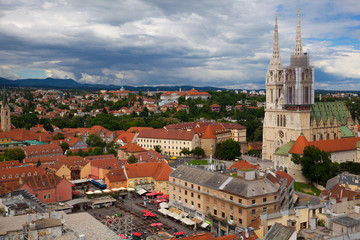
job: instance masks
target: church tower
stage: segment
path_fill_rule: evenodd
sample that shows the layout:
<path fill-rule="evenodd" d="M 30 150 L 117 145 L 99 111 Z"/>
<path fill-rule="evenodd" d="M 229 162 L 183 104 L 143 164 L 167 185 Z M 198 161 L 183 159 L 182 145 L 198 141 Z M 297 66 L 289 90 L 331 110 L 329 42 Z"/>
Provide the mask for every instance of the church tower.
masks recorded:
<path fill-rule="evenodd" d="M 277 17 L 275 17 L 275 26 L 272 58 L 268 67 L 266 78 L 266 105 L 263 129 L 263 150 L 262 155 L 263 159 L 273 160 L 273 154 L 284 144 L 292 140 L 296 140 L 301 133 L 305 135 L 308 140 L 310 136 L 310 114 L 311 106 L 314 102 L 314 68 L 309 65 L 309 56 L 305 53 L 303 53 L 302 46 L 300 20 L 300 11 L 298 11 L 298 16 L 294 54 L 290 56 L 290 67 L 282 67 L 279 50 L 278 30 L 277 21 Z"/>
<path fill-rule="evenodd" d="M 10 109 L 9 105 L 7 101 L 7 97 L 6 92 L 4 87 L 3 94 L 3 98 L 1 108 L 1 129 L 3 132 L 7 132 L 11 131 L 11 124 L 10 113 Z"/>

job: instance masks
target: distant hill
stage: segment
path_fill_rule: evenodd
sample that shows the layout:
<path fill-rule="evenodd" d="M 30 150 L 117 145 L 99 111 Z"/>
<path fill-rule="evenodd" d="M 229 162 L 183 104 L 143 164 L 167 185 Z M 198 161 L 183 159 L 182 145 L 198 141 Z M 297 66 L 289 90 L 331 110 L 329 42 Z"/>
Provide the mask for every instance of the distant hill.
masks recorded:
<path fill-rule="evenodd" d="M 224 88 L 208 87 L 179 86 L 139 86 L 141 87 L 127 86 L 108 85 L 100 84 L 86 84 L 80 83 L 72 79 L 56 79 L 52 78 L 40 79 L 25 79 L 11 80 L 0 77 L 0 87 L 23 87 L 44 88 L 67 89 L 97 90 L 102 90 L 100 89 L 109 90 L 114 90 L 119 89 L 123 86 L 126 90 L 137 91 L 141 90 L 144 91 L 157 91 L 155 90 L 164 91 L 173 91 L 181 89 L 186 91 L 195 88 L 200 91 L 213 90 L 213 91 L 220 90 L 224 90 Z"/>

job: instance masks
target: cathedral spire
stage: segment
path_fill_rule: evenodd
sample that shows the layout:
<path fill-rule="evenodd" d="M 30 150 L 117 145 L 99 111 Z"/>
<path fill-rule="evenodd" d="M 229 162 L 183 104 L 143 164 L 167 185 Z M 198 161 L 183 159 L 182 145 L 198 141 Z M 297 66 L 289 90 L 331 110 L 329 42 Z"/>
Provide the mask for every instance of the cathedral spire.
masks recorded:
<path fill-rule="evenodd" d="M 274 34 L 273 49 L 272 60 L 271 58 L 270 65 L 273 67 L 277 66 L 279 67 L 281 66 L 281 62 L 279 46 L 278 31 L 277 18 L 277 14 L 275 14 L 275 25 Z"/>
<path fill-rule="evenodd" d="M 298 7 L 298 11 L 297 28 L 296 33 L 295 50 L 294 55 L 301 55 L 303 54 L 302 45 L 301 34 L 300 17 L 300 10 Z"/>

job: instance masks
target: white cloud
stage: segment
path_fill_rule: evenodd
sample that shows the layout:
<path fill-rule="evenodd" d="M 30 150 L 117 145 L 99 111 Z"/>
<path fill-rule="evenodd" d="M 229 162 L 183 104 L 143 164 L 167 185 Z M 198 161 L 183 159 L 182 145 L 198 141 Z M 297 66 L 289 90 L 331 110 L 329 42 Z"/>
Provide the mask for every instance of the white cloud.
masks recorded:
<path fill-rule="evenodd" d="M 279 34 L 282 62 L 286 65 L 294 48 L 297 14 L 297 8 L 301 7 L 301 19 L 304 50 L 311 52 L 311 62 L 325 72 L 351 78 L 360 78 L 360 74 L 356 64 L 359 60 L 359 47 L 352 41 L 359 38 L 359 29 L 360 24 L 358 10 L 360 2 L 356 0 L 348 0 L 337 2 L 305 0 L 300 2 L 281 0 L 260 0 L 248 1 L 244 0 L 214 1 L 151 1 L 137 0 L 109 1 L 82 0 L 74 1 L 65 0 L 57 1 L 17 0 L 4 3 L 0 11 L 0 43 L 3 47 L 0 56 L 0 66 L 13 65 L 17 67 L 0 71 L 1 76 L 17 77 L 14 73 L 20 69 L 33 69 L 46 71 L 47 76 L 58 77 L 71 77 L 82 82 L 127 85 L 185 84 L 218 86 L 220 81 L 223 86 L 232 86 L 265 87 L 263 81 L 272 50 L 274 15 L 278 12 Z M 334 87 L 333 83 L 328 82 L 328 88 Z"/>

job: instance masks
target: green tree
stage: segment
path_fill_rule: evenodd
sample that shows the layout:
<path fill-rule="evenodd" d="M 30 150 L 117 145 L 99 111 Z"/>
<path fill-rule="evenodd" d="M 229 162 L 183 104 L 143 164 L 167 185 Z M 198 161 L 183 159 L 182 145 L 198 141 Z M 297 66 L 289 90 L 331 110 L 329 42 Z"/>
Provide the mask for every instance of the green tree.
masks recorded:
<path fill-rule="evenodd" d="M 127 163 L 130 164 L 136 163 L 137 161 L 136 157 L 135 157 L 133 153 L 127 160 Z"/>
<path fill-rule="evenodd" d="M 53 140 L 60 140 L 65 139 L 64 135 L 62 133 L 58 133 L 53 136 L 52 137 Z"/>
<path fill-rule="evenodd" d="M 227 139 L 227 140 L 217 143 L 216 147 L 215 154 L 214 154 L 216 158 L 224 159 L 228 160 L 232 160 L 240 156 L 241 154 L 240 150 L 240 146 L 239 142 L 235 141 L 232 139 Z"/>
<path fill-rule="evenodd" d="M 182 148 L 182 150 L 180 152 L 181 155 L 186 155 L 186 156 L 191 154 L 192 152 L 186 148 Z"/>
<path fill-rule="evenodd" d="M 98 136 L 94 134 L 91 134 L 86 141 L 87 144 L 91 147 L 101 147 L 101 148 L 105 147 L 106 143 Z"/>
<path fill-rule="evenodd" d="M 4 153 L 4 157 L 9 159 L 10 160 L 19 160 L 19 162 L 22 162 L 23 160 L 26 156 L 23 150 L 19 148 L 14 148 L 16 149 L 6 149 Z"/>
<path fill-rule="evenodd" d="M 205 154 L 204 148 L 203 150 L 201 147 L 197 147 L 191 151 L 194 155 L 196 158 L 203 158 Z"/>
<path fill-rule="evenodd" d="M 37 168 L 41 166 L 41 162 L 40 159 L 38 159 L 37 164 Z"/>
<path fill-rule="evenodd" d="M 66 151 L 66 150 L 70 149 L 69 144 L 66 142 L 62 142 L 60 145 L 61 149 L 62 148 L 64 154 Z"/>
<path fill-rule="evenodd" d="M 159 153 L 161 153 L 161 146 L 159 145 L 155 145 L 154 148 L 155 151 Z"/>
<path fill-rule="evenodd" d="M 300 164 L 302 167 L 302 175 L 312 182 L 315 182 L 324 186 L 327 184 L 327 180 L 335 176 L 339 173 L 339 163 L 333 163 L 330 158 L 330 153 L 322 151 L 314 146 L 305 146 L 303 155 L 301 156 L 297 154 L 293 154 L 291 160 L 296 164 Z"/>
<path fill-rule="evenodd" d="M 53 128 L 51 124 L 48 122 L 50 121 L 46 121 L 43 126 L 46 131 L 48 131 L 53 132 Z"/>
<path fill-rule="evenodd" d="M 103 148 L 101 147 L 95 147 L 93 154 L 96 155 L 103 155 L 104 153 Z"/>
<path fill-rule="evenodd" d="M 74 156 L 74 153 L 70 150 L 69 150 L 66 152 L 66 156 Z"/>
<path fill-rule="evenodd" d="M 113 147 L 112 147 L 108 149 L 107 154 L 112 154 L 116 157 L 117 156 L 117 152 L 115 148 Z"/>

